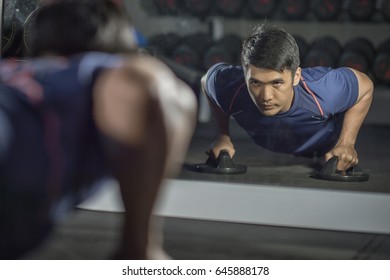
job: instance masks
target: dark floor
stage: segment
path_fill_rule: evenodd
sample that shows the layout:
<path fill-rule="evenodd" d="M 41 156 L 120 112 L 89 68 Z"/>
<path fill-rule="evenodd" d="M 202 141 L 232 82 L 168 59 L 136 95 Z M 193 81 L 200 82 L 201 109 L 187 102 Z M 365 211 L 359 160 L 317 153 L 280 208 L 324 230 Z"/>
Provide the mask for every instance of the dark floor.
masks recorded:
<path fill-rule="evenodd" d="M 266 226 L 170 218 L 166 218 L 164 223 L 165 249 L 170 256 L 175 259 L 187 260 L 218 259 L 222 260 L 235 259 L 241 260 L 260 259 L 289 259 L 308 260 L 312 259 L 325 260 L 349 260 L 353 259 L 390 260 L 390 236 L 386 235 L 340 232 Z M 24 258 L 29 259 L 107 259 L 112 255 L 116 247 L 120 229 L 122 214 L 118 213 L 100 212 L 77 210 L 72 217 L 58 227 L 53 234 L 41 248 Z"/>
<path fill-rule="evenodd" d="M 281 227 L 173 218 L 166 218 L 164 226 L 164 248 L 175 259 L 325 259 L 348 260 L 353 259 L 390 260 L 390 235 L 344 232 Z M 334 190 L 349 190 L 366 192 L 389 193 L 390 171 L 390 127 L 382 126 L 363 126 L 357 146 L 360 156 L 361 166 L 372 175 L 367 183 L 339 183 L 317 180 L 310 177 L 313 160 L 272 153 L 255 146 L 241 130 L 233 123 L 232 130 L 234 134 L 233 140 L 236 146 L 236 162 L 248 165 L 248 173 L 241 175 L 215 175 L 192 172 L 184 169 L 179 177 L 183 179 L 221 181 L 226 181 L 255 184 L 266 184 L 274 186 L 286 186 L 302 188 L 316 188 Z M 122 215 L 117 213 L 76 210 L 65 222 L 58 226 L 47 243 L 38 250 L 26 256 L 27 259 L 106 259 L 111 256 L 117 245 Z M 204 162 L 207 157 L 205 153 L 214 136 L 214 128 L 212 124 L 199 124 L 195 134 L 186 160 L 186 164 Z"/>
<path fill-rule="evenodd" d="M 238 182 L 242 183 L 265 184 L 277 186 L 284 186 L 304 188 L 316 188 L 334 190 L 348 190 L 369 192 L 390 193 L 390 188 L 390 137 L 390 126 L 372 125 L 363 126 L 360 132 L 356 146 L 360 161 L 359 165 L 366 172 L 370 173 L 370 178 L 368 182 L 350 183 L 345 183 L 333 182 L 315 179 L 310 176 L 314 170 L 313 165 L 317 162 L 322 163 L 323 159 L 314 160 L 314 159 L 303 158 L 268 151 L 254 144 L 242 129 L 232 122 L 231 129 L 232 141 L 235 146 L 236 152 L 234 159 L 235 163 L 247 165 L 247 173 L 243 174 L 229 175 L 221 175 L 201 173 L 197 173 L 184 168 L 180 175 L 182 179 Z M 215 135 L 214 125 L 211 123 L 200 123 L 193 138 L 186 160 L 186 165 L 205 162 L 207 158 L 206 151 L 214 139 Z"/>

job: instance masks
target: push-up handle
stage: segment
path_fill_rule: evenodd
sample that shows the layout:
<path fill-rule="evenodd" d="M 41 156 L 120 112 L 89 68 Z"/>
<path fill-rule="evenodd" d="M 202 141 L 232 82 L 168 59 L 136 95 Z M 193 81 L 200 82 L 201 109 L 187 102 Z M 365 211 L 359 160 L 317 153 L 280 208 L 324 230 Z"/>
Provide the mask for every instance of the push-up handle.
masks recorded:
<path fill-rule="evenodd" d="M 314 178 L 319 179 L 331 181 L 348 182 L 361 182 L 368 181 L 369 177 L 368 173 L 363 172 L 359 165 L 355 165 L 350 168 L 346 170 L 345 174 L 337 170 L 338 161 L 339 161 L 338 157 L 333 157 L 327 161 L 320 171 L 315 172 L 313 175 Z"/>
<path fill-rule="evenodd" d="M 216 158 L 213 152 L 209 152 L 207 153 L 209 156 L 205 163 L 199 164 L 195 164 L 190 166 L 190 170 L 198 172 L 206 173 L 223 174 L 238 174 L 245 173 L 247 169 L 246 165 L 235 164 L 229 154 L 226 150 L 222 150 Z"/>

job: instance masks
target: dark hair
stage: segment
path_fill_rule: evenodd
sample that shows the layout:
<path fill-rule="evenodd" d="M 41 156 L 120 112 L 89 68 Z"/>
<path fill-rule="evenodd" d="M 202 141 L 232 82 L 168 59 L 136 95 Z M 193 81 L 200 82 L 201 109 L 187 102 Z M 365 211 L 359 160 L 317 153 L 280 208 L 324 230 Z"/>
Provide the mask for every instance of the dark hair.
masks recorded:
<path fill-rule="evenodd" d="M 246 70 L 251 64 L 257 68 L 260 68 L 274 70 L 282 73 L 285 70 L 291 70 L 293 76 L 300 64 L 299 51 L 297 44 L 293 36 L 280 27 L 276 26 L 272 26 L 265 23 L 256 27 L 255 27 L 250 36 L 243 42 L 243 46 L 241 58 L 242 64 Z"/>
<path fill-rule="evenodd" d="M 27 44 L 31 56 L 36 56 L 48 53 L 53 53 L 65 56 L 87 51 L 102 51 L 114 53 L 119 52 L 130 52 L 135 48 L 136 42 L 135 35 L 127 16 L 110 0 L 63 0 L 42 6 L 36 13 L 32 20 L 30 28 L 30 37 Z"/>

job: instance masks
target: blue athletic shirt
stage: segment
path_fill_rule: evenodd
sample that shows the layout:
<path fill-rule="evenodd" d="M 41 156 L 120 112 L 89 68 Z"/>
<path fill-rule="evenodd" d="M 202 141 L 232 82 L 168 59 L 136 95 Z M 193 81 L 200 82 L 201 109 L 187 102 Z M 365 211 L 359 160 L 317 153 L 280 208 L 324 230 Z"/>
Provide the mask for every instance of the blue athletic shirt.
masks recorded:
<path fill-rule="evenodd" d="M 12 99 L 16 99 L 23 104 L 20 115 L 25 119 L 15 123 L 14 131 L 32 131 L 27 135 L 16 132 L 13 137 L 12 146 L 4 164 L 0 166 L 1 191 L 18 194 L 31 192 L 38 193 L 48 192 L 56 199 L 60 199 L 56 204 L 58 214 L 80 202 L 88 194 L 93 183 L 109 175 L 106 171 L 104 158 L 102 154 L 99 136 L 93 120 L 92 106 L 92 89 L 96 76 L 103 69 L 117 67 L 124 61 L 122 56 L 96 52 L 91 52 L 67 58 L 61 57 L 36 58 L 22 62 L 17 62 L 11 59 L 1 61 L 0 68 L 0 94 Z M 29 119 L 41 119 L 33 128 Z M 3 106 L 0 101 L 0 111 Z"/>
<path fill-rule="evenodd" d="M 102 148 L 102 140 L 93 120 L 93 102 L 92 91 L 96 78 L 103 69 L 118 67 L 125 61 L 122 56 L 96 52 L 92 52 L 69 57 L 57 57 L 37 58 L 22 62 L 9 59 L 0 62 L 0 143 L 3 147 L 0 156 L 0 259 L 18 258 L 24 253 L 38 244 L 47 234 L 50 228 L 79 203 L 97 190 L 102 181 L 110 176 Z"/>
<path fill-rule="evenodd" d="M 242 128 L 246 131 L 256 144 L 273 151 L 303 156 L 323 155 L 331 149 L 336 143 L 340 134 L 345 112 L 356 103 L 358 96 L 358 83 L 356 75 L 348 68 L 333 69 L 325 67 L 302 68 L 302 80 L 294 89 L 294 97 L 292 105 L 288 111 L 272 116 L 266 116 L 262 115 L 250 97 L 246 84 L 242 66 L 234 66 L 223 63 L 219 63 L 210 68 L 207 74 L 206 83 L 206 92 L 226 114 L 233 117 Z"/>

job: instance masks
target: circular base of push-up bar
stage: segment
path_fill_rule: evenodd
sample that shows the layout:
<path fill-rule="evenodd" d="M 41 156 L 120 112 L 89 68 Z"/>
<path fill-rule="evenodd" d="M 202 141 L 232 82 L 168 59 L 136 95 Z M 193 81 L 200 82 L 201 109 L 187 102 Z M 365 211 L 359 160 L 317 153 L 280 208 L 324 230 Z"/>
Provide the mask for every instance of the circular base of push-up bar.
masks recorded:
<path fill-rule="evenodd" d="M 188 168 L 193 171 L 204 173 L 223 174 L 238 174 L 245 173 L 247 169 L 246 165 L 235 164 L 229 154 L 226 150 L 222 150 L 219 154 L 217 158 L 215 156 L 212 152 L 208 153 L 209 157 L 205 163 L 189 165 Z"/>
<path fill-rule="evenodd" d="M 358 165 L 353 166 L 344 173 L 337 170 L 338 157 L 333 157 L 327 161 L 321 170 L 316 172 L 312 176 L 313 178 L 331 181 L 346 182 L 361 182 L 368 181 L 369 178 L 369 174 L 364 172 Z"/>

